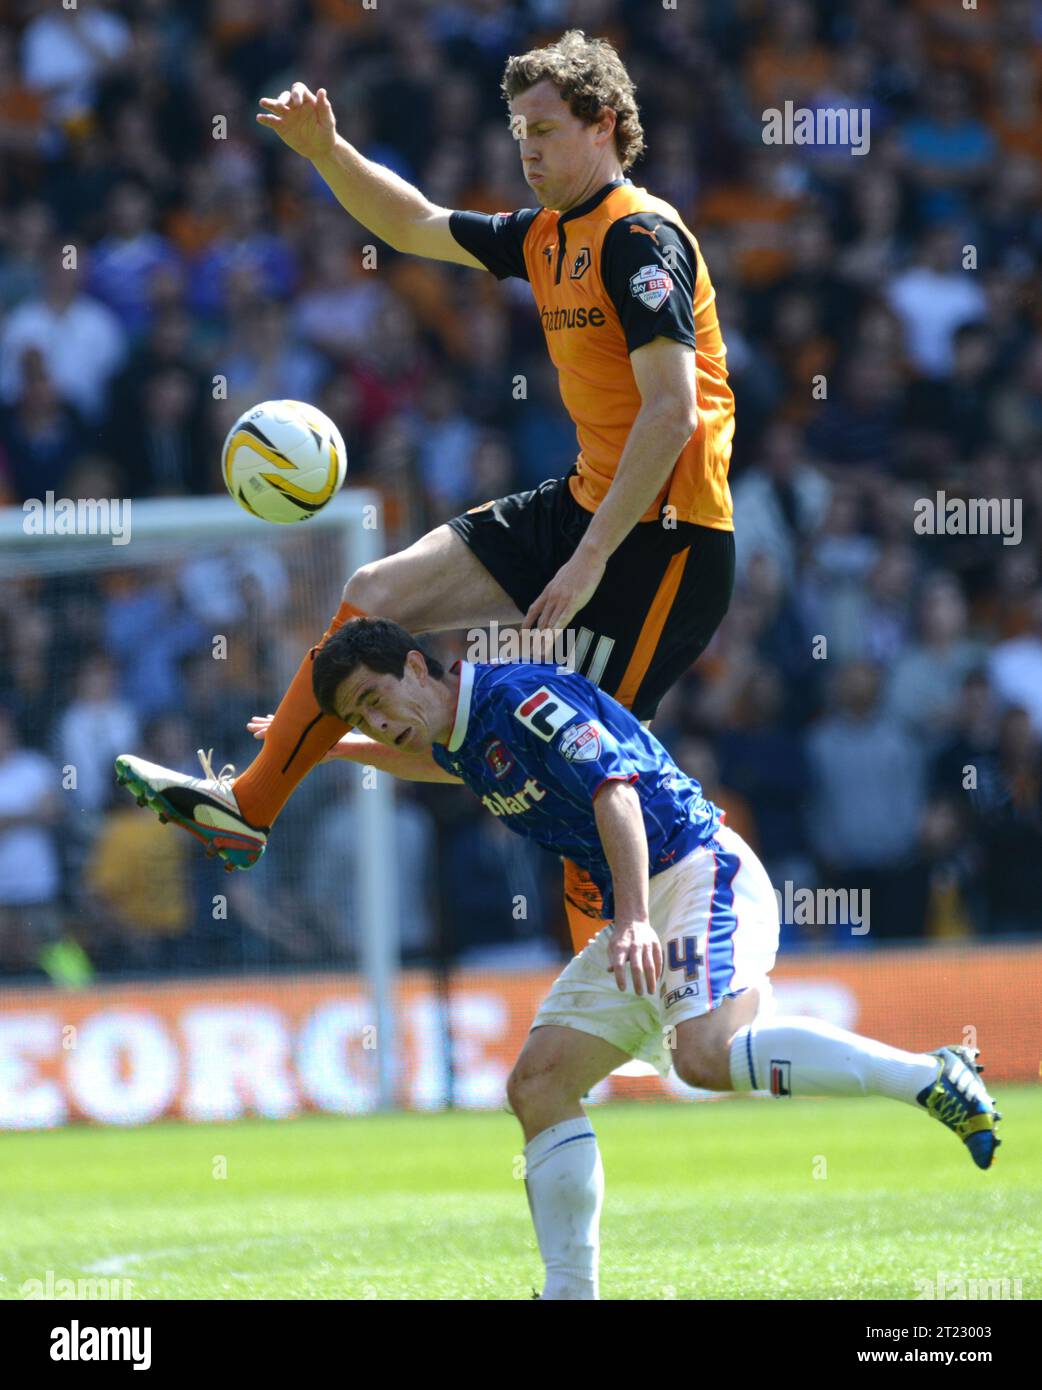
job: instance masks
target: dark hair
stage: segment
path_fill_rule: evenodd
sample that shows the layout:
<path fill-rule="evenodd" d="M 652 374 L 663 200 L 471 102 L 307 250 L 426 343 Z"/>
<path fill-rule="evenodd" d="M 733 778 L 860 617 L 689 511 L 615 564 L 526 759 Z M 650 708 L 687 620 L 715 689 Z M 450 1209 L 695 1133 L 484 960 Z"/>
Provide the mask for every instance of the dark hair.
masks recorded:
<path fill-rule="evenodd" d="M 608 107 L 617 114 L 614 136 L 619 162 L 625 174 L 644 151 L 645 141 L 635 95 L 635 87 L 616 49 L 605 39 L 588 39 L 582 30 L 570 30 L 554 43 L 508 59 L 501 85 L 502 96 L 508 101 L 547 78 L 554 84 L 573 115 L 588 125 L 598 120 L 603 109 Z"/>
<path fill-rule="evenodd" d="M 436 679 L 442 678 L 446 672 L 440 662 L 426 652 L 418 640 L 396 622 L 388 619 L 364 617 L 350 620 L 334 633 L 313 655 L 312 677 L 313 693 L 320 708 L 325 714 L 338 717 L 335 705 L 336 693 L 342 681 L 362 666 L 377 674 L 390 674 L 401 680 L 404 675 L 406 657 L 410 651 L 417 650 L 424 656 L 429 673 Z"/>

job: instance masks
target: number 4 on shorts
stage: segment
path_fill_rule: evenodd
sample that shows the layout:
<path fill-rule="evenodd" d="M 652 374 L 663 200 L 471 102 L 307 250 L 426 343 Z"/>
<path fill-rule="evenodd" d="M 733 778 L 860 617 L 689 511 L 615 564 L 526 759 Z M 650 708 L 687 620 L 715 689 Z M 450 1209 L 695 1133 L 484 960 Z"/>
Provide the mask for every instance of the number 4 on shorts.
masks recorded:
<path fill-rule="evenodd" d="M 669 969 L 676 971 L 683 969 L 685 981 L 697 980 L 699 968 L 703 963 L 703 957 L 697 952 L 697 938 L 692 935 L 686 935 L 681 938 L 673 938 L 668 941 L 667 956 Z"/>

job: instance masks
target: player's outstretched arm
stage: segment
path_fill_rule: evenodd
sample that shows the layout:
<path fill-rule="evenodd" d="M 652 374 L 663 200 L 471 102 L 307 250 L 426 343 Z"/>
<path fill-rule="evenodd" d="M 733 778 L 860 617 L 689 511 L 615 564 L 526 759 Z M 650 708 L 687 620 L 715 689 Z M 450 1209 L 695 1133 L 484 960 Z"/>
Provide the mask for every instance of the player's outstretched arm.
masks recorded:
<path fill-rule="evenodd" d="M 370 766 L 405 780 L 428 782 L 450 783 L 462 785 L 461 780 L 445 770 L 430 755 L 389 747 L 361 734 L 352 732 L 345 735 L 323 758 L 323 762 L 346 760 L 365 766 Z M 255 716 L 248 721 L 247 728 L 258 739 L 263 739 L 274 716 Z"/>
<path fill-rule="evenodd" d="M 337 133 L 334 113 L 325 88 L 312 93 L 305 84 L 298 82 L 275 98 L 261 97 L 257 122 L 274 130 L 291 149 L 310 161 L 348 213 L 386 243 L 400 251 L 482 269 L 484 265 L 458 243 L 449 228 L 450 210 L 434 206 L 421 192 L 387 168 L 365 158 Z"/>

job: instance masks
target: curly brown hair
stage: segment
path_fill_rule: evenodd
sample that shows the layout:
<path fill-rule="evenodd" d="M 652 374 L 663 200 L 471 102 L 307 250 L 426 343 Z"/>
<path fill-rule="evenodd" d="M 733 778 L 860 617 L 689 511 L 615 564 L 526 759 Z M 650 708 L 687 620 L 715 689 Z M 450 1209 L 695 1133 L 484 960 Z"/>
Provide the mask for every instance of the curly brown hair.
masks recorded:
<path fill-rule="evenodd" d="M 501 84 L 501 92 L 507 102 L 547 78 L 554 83 L 574 115 L 588 125 L 597 120 L 605 107 L 616 113 L 615 143 L 622 170 L 627 172 L 645 149 L 644 134 L 635 97 L 635 86 L 615 48 L 605 39 L 588 39 L 582 30 L 572 29 L 554 43 L 508 59 Z"/>

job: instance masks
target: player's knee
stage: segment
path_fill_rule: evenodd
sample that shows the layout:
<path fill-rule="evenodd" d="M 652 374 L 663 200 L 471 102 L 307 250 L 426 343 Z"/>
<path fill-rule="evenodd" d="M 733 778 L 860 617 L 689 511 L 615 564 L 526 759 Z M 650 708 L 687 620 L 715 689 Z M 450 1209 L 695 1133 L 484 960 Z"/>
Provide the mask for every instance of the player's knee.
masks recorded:
<path fill-rule="evenodd" d="M 520 1119 L 523 1117 L 533 1098 L 538 1092 L 534 1077 L 523 1068 L 519 1062 L 512 1071 L 507 1081 L 506 1090 L 508 1104 L 512 1113 Z"/>
<path fill-rule="evenodd" d="M 513 1114 L 523 1122 L 527 1115 L 544 1106 L 549 1099 L 556 1098 L 561 1088 L 555 1067 L 534 1066 L 524 1059 L 520 1059 L 511 1073 L 506 1086 L 508 1103 Z"/>
<path fill-rule="evenodd" d="M 691 1087 L 706 1089 L 702 1058 L 696 1054 L 692 1056 L 683 1056 L 677 1055 L 674 1059 L 674 1070 L 678 1078 L 685 1084 Z"/>
<path fill-rule="evenodd" d="M 673 1062 L 675 1072 L 681 1081 L 694 1088 L 718 1091 L 729 1090 L 731 1086 L 727 1053 L 720 1055 L 716 1048 L 690 1047 L 678 1049 Z"/>

